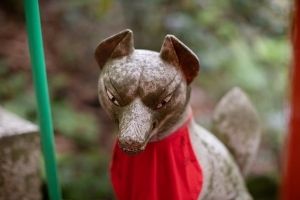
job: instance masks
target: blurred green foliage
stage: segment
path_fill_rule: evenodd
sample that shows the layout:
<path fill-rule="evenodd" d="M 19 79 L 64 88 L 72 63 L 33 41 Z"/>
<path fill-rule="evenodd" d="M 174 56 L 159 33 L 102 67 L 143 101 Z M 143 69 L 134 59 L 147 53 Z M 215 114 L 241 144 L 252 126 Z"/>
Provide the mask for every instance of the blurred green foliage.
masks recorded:
<path fill-rule="evenodd" d="M 53 122 L 55 127 L 59 132 L 65 136 L 73 139 L 77 141 L 77 145 L 83 145 L 93 146 L 97 145 L 97 137 L 98 129 L 97 122 L 94 116 L 87 112 L 81 111 L 83 112 L 76 112 L 74 108 L 71 107 L 71 105 L 65 102 L 63 103 L 59 102 L 54 104 L 53 105 Z"/>
<path fill-rule="evenodd" d="M 200 59 L 201 65 L 200 77 L 194 83 L 205 91 L 215 103 L 233 86 L 239 86 L 247 92 L 257 108 L 260 114 L 265 136 L 270 141 L 270 148 L 278 155 L 280 151 L 285 124 L 284 119 L 284 103 L 286 94 L 290 51 L 287 35 L 288 30 L 289 2 L 280 0 L 270 1 L 266 0 L 256 1 L 234 0 L 180 0 L 176 1 L 164 0 L 130 0 L 112 1 L 108 0 L 43 1 L 42 7 L 49 15 L 51 9 L 56 8 L 58 15 L 45 22 L 44 27 L 59 24 L 55 30 L 57 34 L 51 43 L 59 45 L 57 49 L 50 45 L 48 53 L 54 51 L 58 54 L 56 59 L 65 67 L 50 73 L 49 83 L 52 100 L 54 125 L 59 147 L 64 146 L 58 153 L 58 161 L 60 177 L 64 198 L 73 200 L 88 199 L 114 199 L 108 176 L 108 169 L 110 157 L 109 150 L 105 147 L 101 146 L 103 135 L 108 134 L 98 131 L 107 124 L 101 124 L 95 108 L 90 108 L 85 101 L 77 99 L 83 94 L 71 95 L 67 93 L 74 87 L 78 88 L 85 83 L 74 84 L 74 77 L 79 76 L 85 77 L 82 81 L 94 76 L 96 71 L 88 71 L 87 66 L 92 58 L 93 45 L 100 39 L 97 35 L 103 32 L 117 32 L 107 30 L 113 27 L 128 27 L 134 30 L 136 47 L 151 49 L 158 51 L 166 33 L 173 33 L 197 53 Z M 6 108 L 32 121 L 37 122 L 35 99 L 32 89 L 30 71 L 22 70 L 16 71 L 0 53 L 0 104 Z M 262 177 L 249 177 L 248 186 L 255 199 L 276 199 L 276 192 L 271 192 L 278 187 L 279 172 Z M 95 29 L 98 25 L 102 29 Z M 9 4 L 9 9 L 13 4 Z"/>
<path fill-rule="evenodd" d="M 80 200 L 85 199 L 100 199 L 107 200 L 113 198 L 113 192 L 110 183 L 107 171 L 108 171 L 108 167 L 107 163 L 109 162 L 107 155 L 102 154 L 96 149 L 85 152 L 78 153 L 74 158 L 74 155 L 61 155 L 58 160 L 59 162 L 60 175 L 61 183 L 63 187 L 62 190 L 64 199 Z"/>
<path fill-rule="evenodd" d="M 247 186 L 250 192 L 255 195 L 255 200 L 273 200 L 278 199 L 279 190 L 278 185 L 279 185 L 279 181 L 278 178 L 270 176 L 254 176 L 248 178 Z"/>

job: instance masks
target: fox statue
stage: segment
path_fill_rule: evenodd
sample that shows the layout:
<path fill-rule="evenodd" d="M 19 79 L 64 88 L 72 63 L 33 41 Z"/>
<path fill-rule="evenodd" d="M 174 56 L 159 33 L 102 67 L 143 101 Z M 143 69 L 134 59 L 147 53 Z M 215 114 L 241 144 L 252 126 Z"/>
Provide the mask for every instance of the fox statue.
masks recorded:
<path fill-rule="evenodd" d="M 248 200 L 252 199 L 244 183 L 244 178 L 253 159 L 259 144 L 261 131 L 256 110 L 241 89 L 235 88 L 225 95 L 215 109 L 213 117 L 213 134 L 195 123 L 189 102 L 191 89 L 190 84 L 197 75 L 200 67 L 199 59 L 189 48 L 173 35 L 167 35 L 164 40 L 160 52 L 138 49 L 134 49 L 133 34 L 131 30 L 125 30 L 102 41 L 95 50 L 95 57 L 100 69 L 100 73 L 98 85 L 98 94 L 100 102 L 103 108 L 118 126 L 117 140 L 114 147 L 110 170 L 110 177 L 117 200 L 193 200 L 197 199 L 206 200 Z"/>

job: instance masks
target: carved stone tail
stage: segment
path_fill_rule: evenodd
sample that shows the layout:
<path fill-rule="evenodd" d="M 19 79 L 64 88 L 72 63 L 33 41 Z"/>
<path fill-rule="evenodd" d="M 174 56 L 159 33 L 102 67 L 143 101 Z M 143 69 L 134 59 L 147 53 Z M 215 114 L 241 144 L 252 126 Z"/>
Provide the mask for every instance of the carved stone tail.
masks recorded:
<path fill-rule="evenodd" d="M 239 88 L 235 87 L 228 92 L 221 100 L 216 107 L 213 117 L 213 132 L 225 145 L 229 150 L 235 159 L 239 166 L 241 171 L 244 176 L 246 175 L 251 164 L 255 156 L 260 142 L 261 134 L 261 129 L 257 112 L 253 105 L 245 93 Z"/>

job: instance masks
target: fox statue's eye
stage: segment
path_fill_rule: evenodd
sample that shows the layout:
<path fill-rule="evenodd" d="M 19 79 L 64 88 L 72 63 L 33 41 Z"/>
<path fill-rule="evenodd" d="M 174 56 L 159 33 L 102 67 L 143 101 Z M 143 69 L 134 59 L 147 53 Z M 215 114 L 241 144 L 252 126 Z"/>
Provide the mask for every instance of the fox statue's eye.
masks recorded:
<path fill-rule="evenodd" d="M 170 94 L 164 98 L 156 107 L 156 109 L 159 109 L 166 105 L 171 99 L 172 98 L 172 94 Z"/>
<path fill-rule="evenodd" d="M 117 100 L 111 92 L 107 89 L 106 88 L 106 92 L 108 97 L 111 102 L 117 106 L 120 106 L 119 102 Z"/>

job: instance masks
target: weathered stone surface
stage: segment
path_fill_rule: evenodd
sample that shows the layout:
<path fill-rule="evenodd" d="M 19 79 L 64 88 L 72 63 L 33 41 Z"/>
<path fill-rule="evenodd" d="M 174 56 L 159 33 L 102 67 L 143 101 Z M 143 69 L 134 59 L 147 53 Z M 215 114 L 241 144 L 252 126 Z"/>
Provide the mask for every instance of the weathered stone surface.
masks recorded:
<path fill-rule="evenodd" d="M 213 131 L 218 138 L 225 144 L 235 158 L 243 174 L 246 175 L 249 168 L 256 154 L 260 140 L 261 136 L 261 127 L 259 121 L 258 115 L 253 105 L 245 93 L 240 89 L 240 88 L 236 87 L 231 90 L 222 98 L 220 102 L 217 106 L 214 112 L 213 119 Z"/>
<path fill-rule="evenodd" d="M 0 108 L 0 200 L 36 200 L 41 199 L 40 185 L 41 185 L 39 170 L 39 158 L 40 150 L 38 128 L 33 124 L 20 118 L 19 117 Z"/>

